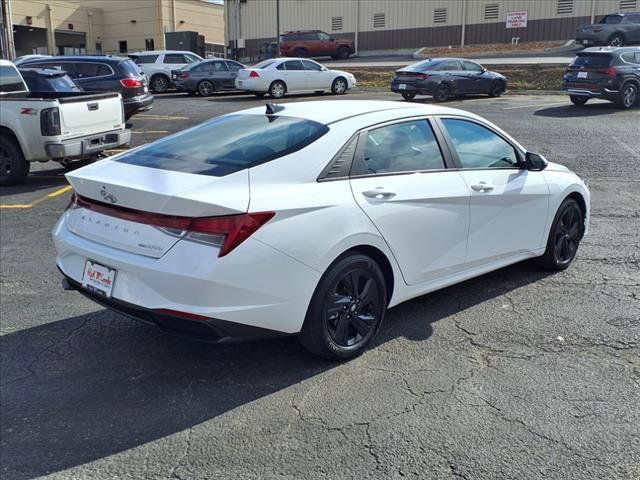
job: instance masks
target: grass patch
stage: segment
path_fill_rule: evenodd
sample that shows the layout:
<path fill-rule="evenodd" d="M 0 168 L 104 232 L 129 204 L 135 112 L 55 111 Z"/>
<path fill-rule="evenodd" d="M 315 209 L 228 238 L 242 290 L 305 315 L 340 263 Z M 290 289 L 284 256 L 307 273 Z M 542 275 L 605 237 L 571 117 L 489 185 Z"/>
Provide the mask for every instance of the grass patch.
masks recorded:
<path fill-rule="evenodd" d="M 562 90 L 563 76 L 566 70 L 566 66 L 548 65 L 496 65 L 490 66 L 490 70 L 500 73 L 507 78 L 509 90 Z M 354 67 L 347 69 L 356 76 L 358 89 L 367 90 L 389 89 L 394 75 L 395 69 L 391 67 Z"/>

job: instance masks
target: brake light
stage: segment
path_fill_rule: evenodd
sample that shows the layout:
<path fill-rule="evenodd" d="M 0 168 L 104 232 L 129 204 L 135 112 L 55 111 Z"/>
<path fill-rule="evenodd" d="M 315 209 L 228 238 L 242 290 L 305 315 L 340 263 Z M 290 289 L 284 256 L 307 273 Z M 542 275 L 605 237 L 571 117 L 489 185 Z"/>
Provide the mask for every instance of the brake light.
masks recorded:
<path fill-rule="evenodd" d="M 249 75 L 250 78 L 260 78 L 260 75 L 255 71 L 251 71 Z"/>
<path fill-rule="evenodd" d="M 40 122 L 41 132 L 42 136 L 53 136 L 61 134 L 61 130 L 59 110 L 58 107 L 54 107 L 41 110 L 40 118 Z"/>
<path fill-rule="evenodd" d="M 121 79 L 120 81 L 124 88 L 137 88 L 142 86 L 143 85 L 141 80 L 131 78 Z"/>
<path fill-rule="evenodd" d="M 609 67 L 605 69 L 598 69 L 597 71 L 598 73 L 602 73 L 608 76 L 615 77 L 618 73 L 618 69 L 615 67 Z"/>
<path fill-rule="evenodd" d="M 190 77 L 190 72 L 180 72 L 179 77 L 183 79 L 186 79 Z"/>
<path fill-rule="evenodd" d="M 222 257 L 228 254 L 253 234 L 262 226 L 275 216 L 275 212 L 262 212 L 212 217 L 186 217 L 146 212 L 99 202 L 82 197 L 74 193 L 67 209 L 83 208 L 114 217 L 133 222 L 186 232 L 185 239 L 215 246 L 220 248 L 218 256 Z"/>
<path fill-rule="evenodd" d="M 417 77 L 418 79 L 423 80 L 427 79 L 431 76 L 428 74 L 421 73 L 417 75 Z"/>

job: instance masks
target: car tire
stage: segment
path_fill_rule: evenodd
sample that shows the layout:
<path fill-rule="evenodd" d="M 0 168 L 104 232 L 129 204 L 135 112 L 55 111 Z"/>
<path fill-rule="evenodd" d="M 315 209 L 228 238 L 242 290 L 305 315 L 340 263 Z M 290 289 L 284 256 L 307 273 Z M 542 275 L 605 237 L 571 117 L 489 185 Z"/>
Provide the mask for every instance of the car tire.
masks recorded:
<path fill-rule="evenodd" d="M 616 103 L 620 108 L 627 109 L 631 108 L 638 100 L 638 87 L 633 83 L 628 83 L 624 84 L 620 91 L 620 95 Z"/>
<path fill-rule="evenodd" d="M 208 97 L 212 95 L 215 91 L 215 87 L 213 83 L 211 81 L 207 80 L 203 80 L 198 83 L 197 89 L 200 96 L 204 97 Z"/>
<path fill-rule="evenodd" d="M 150 88 L 153 93 L 163 93 L 167 91 L 169 87 L 169 79 L 165 75 L 157 74 L 152 76 L 150 80 Z"/>
<path fill-rule="evenodd" d="M 579 244 L 584 232 L 584 223 L 582 211 L 577 201 L 572 198 L 568 198 L 563 201 L 555 215 L 549 234 L 545 251 L 543 255 L 538 258 L 538 262 L 541 267 L 546 270 L 558 271 L 566 269 L 575 257 Z"/>
<path fill-rule="evenodd" d="M 302 58 L 306 58 L 308 55 L 308 53 L 306 49 L 302 48 L 299 48 L 294 51 L 294 56 L 297 57 Z"/>
<path fill-rule="evenodd" d="M 574 105 L 579 106 L 583 106 L 586 104 L 589 99 L 588 97 L 572 96 L 570 96 L 570 100 Z"/>
<path fill-rule="evenodd" d="M 498 97 L 500 97 L 504 92 L 506 88 L 505 84 L 501 81 L 497 80 L 493 82 L 492 82 L 488 95 L 493 98 Z"/>
<path fill-rule="evenodd" d="M 332 83 L 331 90 L 333 94 L 337 95 L 341 95 L 345 93 L 346 93 L 348 86 L 346 79 L 343 77 L 337 77 Z"/>
<path fill-rule="evenodd" d="M 404 100 L 410 101 L 414 99 L 416 95 L 416 93 L 412 92 L 403 92 L 401 94 Z"/>
<path fill-rule="evenodd" d="M 343 360 L 357 356 L 365 350 L 380 328 L 387 307 L 386 286 L 383 274 L 378 264 L 371 258 L 365 255 L 354 253 L 339 258 L 329 267 L 320 280 L 312 297 L 299 339 L 302 345 L 313 354 L 331 360 Z"/>
<path fill-rule="evenodd" d="M 341 47 L 337 49 L 336 57 L 339 59 L 348 59 L 351 53 L 350 49 L 346 47 Z"/>
<path fill-rule="evenodd" d="M 436 102 L 443 102 L 447 101 L 450 97 L 451 95 L 451 91 L 450 87 L 446 84 L 443 83 L 438 86 L 435 93 L 433 97 Z"/>
<path fill-rule="evenodd" d="M 269 88 L 269 93 L 270 97 L 276 99 L 284 97 L 286 93 L 286 84 L 283 82 L 279 80 L 272 82 Z"/>
<path fill-rule="evenodd" d="M 625 37 L 621 34 L 618 33 L 613 35 L 608 39 L 608 45 L 614 47 L 620 47 L 624 46 L 625 42 Z"/>
<path fill-rule="evenodd" d="M 25 159 L 21 149 L 16 140 L 3 134 L 0 138 L 0 186 L 9 186 L 21 183 L 28 174 L 30 169 L 30 163 Z"/>

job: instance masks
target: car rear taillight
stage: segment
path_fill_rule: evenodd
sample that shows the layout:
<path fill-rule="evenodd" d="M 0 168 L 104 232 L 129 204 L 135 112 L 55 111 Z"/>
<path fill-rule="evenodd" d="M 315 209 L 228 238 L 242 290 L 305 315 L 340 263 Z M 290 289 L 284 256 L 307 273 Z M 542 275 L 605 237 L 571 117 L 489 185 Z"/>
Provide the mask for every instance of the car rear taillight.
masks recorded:
<path fill-rule="evenodd" d="M 180 71 L 179 76 L 181 79 L 186 79 L 190 77 L 190 72 L 181 72 Z"/>
<path fill-rule="evenodd" d="M 421 73 L 416 76 L 416 77 L 421 80 L 424 80 L 429 78 L 431 76 L 428 74 Z"/>
<path fill-rule="evenodd" d="M 608 76 L 615 77 L 618 73 L 618 69 L 615 67 L 609 67 L 605 69 L 598 69 L 597 72 L 600 73 L 604 74 Z"/>
<path fill-rule="evenodd" d="M 186 217 L 146 212 L 107 204 L 82 197 L 74 193 L 67 209 L 83 208 L 114 217 L 129 221 L 182 232 L 186 240 L 212 245 L 220 248 L 218 257 L 222 257 L 228 254 L 253 234 L 262 226 L 275 216 L 275 212 L 262 212 L 212 217 Z"/>
<path fill-rule="evenodd" d="M 131 78 L 121 79 L 120 81 L 124 88 L 138 88 L 143 86 L 142 80 L 136 79 Z"/>
<path fill-rule="evenodd" d="M 251 71 L 249 75 L 250 78 L 260 78 L 260 75 L 255 71 Z"/>
<path fill-rule="evenodd" d="M 40 118 L 40 122 L 41 132 L 42 136 L 55 136 L 61 134 L 61 129 L 59 111 L 60 110 L 56 107 L 41 110 Z"/>

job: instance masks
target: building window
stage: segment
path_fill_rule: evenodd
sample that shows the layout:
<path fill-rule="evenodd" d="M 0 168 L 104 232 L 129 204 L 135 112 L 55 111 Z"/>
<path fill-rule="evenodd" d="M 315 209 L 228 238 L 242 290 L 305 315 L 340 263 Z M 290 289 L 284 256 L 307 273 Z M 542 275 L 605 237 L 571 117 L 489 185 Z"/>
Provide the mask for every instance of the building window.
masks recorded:
<path fill-rule="evenodd" d="M 433 10 L 433 20 L 434 24 L 442 24 L 447 23 L 447 8 L 438 8 Z"/>
<path fill-rule="evenodd" d="M 557 14 L 572 14 L 573 12 L 573 4 L 574 4 L 573 0 L 557 0 Z"/>
<path fill-rule="evenodd" d="M 619 5 L 619 10 L 634 10 L 639 7 L 638 6 L 638 1 L 636 0 L 620 0 Z"/>
<path fill-rule="evenodd" d="M 341 31 L 343 28 L 343 17 L 332 17 L 331 22 L 331 30 L 334 31 Z"/>
<path fill-rule="evenodd" d="M 373 16 L 373 28 L 384 28 L 385 26 L 385 13 L 374 13 Z"/>
<path fill-rule="evenodd" d="M 102 52 L 102 42 L 95 42 L 95 51 L 97 54 L 101 54 Z"/>
<path fill-rule="evenodd" d="M 145 48 L 147 51 L 154 50 L 154 39 L 152 38 L 148 39 L 145 39 Z"/>
<path fill-rule="evenodd" d="M 128 52 L 127 41 L 120 41 L 118 42 L 119 46 L 119 53 L 126 53 Z"/>
<path fill-rule="evenodd" d="M 484 9 L 484 20 L 497 20 L 499 17 L 499 4 L 485 4 Z"/>

